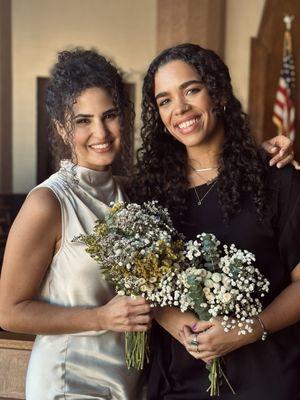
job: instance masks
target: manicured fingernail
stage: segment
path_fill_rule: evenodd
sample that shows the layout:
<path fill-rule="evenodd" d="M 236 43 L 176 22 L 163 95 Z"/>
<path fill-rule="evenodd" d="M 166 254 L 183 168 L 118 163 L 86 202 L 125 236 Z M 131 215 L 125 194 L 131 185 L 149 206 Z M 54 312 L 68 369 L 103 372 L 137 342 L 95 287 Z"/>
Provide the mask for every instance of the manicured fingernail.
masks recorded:
<path fill-rule="evenodd" d="M 272 159 L 269 163 L 270 166 L 273 166 L 274 165 L 274 161 Z"/>
<path fill-rule="evenodd" d="M 195 330 L 197 326 L 197 323 L 195 323 L 191 326 L 192 330 Z"/>
<path fill-rule="evenodd" d="M 277 151 L 277 147 L 276 146 L 272 148 L 271 151 L 273 153 Z"/>
<path fill-rule="evenodd" d="M 281 168 L 282 166 L 281 162 L 280 164 L 279 162 L 277 165 L 278 168 Z"/>

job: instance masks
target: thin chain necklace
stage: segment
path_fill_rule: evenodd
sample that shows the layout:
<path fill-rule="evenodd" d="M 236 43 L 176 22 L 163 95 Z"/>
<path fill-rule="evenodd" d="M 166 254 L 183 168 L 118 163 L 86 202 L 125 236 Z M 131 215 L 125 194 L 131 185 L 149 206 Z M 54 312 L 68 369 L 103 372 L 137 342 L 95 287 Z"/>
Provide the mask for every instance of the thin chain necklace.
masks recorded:
<path fill-rule="evenodd" d="M 217 182 L 217 178 L 215 178 L 214 182 L 212 184 L 209 188 L 204 194 L 201 198 L 200 198 L 196 188 L 195 185 L 193 188 L 197 198 L 197 205 L 200 206 L 202 205 L 203 201 L 206 197 L 216 184 Z M 208 182 L 207 184 L 209 184 Z"/>

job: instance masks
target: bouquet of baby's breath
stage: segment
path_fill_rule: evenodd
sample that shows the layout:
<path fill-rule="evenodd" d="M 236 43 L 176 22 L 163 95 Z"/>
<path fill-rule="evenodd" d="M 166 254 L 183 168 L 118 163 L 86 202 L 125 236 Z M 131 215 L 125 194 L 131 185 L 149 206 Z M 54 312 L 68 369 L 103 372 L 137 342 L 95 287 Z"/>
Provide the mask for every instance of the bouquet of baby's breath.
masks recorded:
<path fill-rule="evenodd" d="M 185 255 L 191 266 L 178 275 L 177 285 L 179 292 L 184 293 L 185 301 L 181 301 L 181 310 L 193 309 L 201 320 L 208 320 L 212 317 L 223 316 L 222 324 L 226 333 L 235 328 L 242 335 L 252 332 L 253 318 L 262 311 L 261 298 L 268 292 L 269 282 L 262 275 L 258 269 L 254 267 L 255 255 L 245 250 L 239 250 L 233 244 L 229 247 L 224 244 L 222 252 L 220 248 L 220 243 L 213 234 L 203 233 L 197 236 L 197 240 L 187 242 Z M 210 385 L 208 389 L 211 396 L 218 395 L 223 377 L 234 394 L 234 391 L 222 369 L 220 359 L 213 359 L 212 364 L 208 365 Z M 188 289 L 185 293 L 183 288 Z"/>
<path fill-rule="evenodd" d="M 155 202 L 148 202 L 141 205 L 130 203 L 115 203 L 110 210 L 104 220 L 97 221 L 90 235 L 82 235 L 76 239 L 85 243 L 87 252 L 98 262 L 102 276 L 108 281 L 114 284 L 118 294 L 132 296 L 142 295 L 148 300 L 151 306 L 173 305 L 175 295 L 178 299 L 180 294 L 176 291 L 175 278 L 181 269 L 184 261 L 184 243 L 173 226 L 167 210 L 161 207 Z M 142 369 L 145 361 L 148 361 L 149 348 L 148 343 L 148 333 L 140 332 L 125 332 L 125 355 L 128 368 Z"/>

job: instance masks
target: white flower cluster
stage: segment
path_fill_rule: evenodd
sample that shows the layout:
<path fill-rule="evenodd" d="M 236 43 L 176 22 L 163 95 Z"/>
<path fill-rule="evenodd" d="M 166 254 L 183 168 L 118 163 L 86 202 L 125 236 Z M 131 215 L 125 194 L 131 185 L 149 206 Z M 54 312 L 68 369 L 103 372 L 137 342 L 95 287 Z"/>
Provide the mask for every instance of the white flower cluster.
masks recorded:
<path fill-rule="evenodd" d="M 152 307 L 157 306 L 161 307 L 168 306 L 172 306 L 179 307 L 183 311 L 194 308 L 194 301 L 189 295 L 188 291 L 189 287 L 188 283 L 186 279 L 186 272 L 181 270 L 183 265 L 174 265 L 177 271 L 173 271 L 163 276 L 162 278 L 154 288 L 146 293 L 146 297 L 151 304 Z M 196 275 L 198 272 L 196 269 L 195 271 Z"/>
<path fill-rule="evenodd" d="M 188 308 L 193 308 L 202 319 L 209 319 L 210 317 L 223 316 L 222 324 L 225 332 L 237 328 L 239 334 L 245 334 L 252 331 L 253 317 L 261 312 L 262 308 L 260 299 L 268 292 L 269 282 L 263 276 L 258 269 L 253 266 L 256 257 L 251 253 L 245 250 L 236 249 L 235 245 L 227 246 L 223 246 L 224 255 L 222 257 L 219 250 L 220 244 L 214 235 L 204 233 L 198 236 L 196 241 L 188 242 L 186 246 L 186 257 L 191 263 L 197 267 L 189 268 L 178 277 L 182 285 L 188 289 L 188 295 L 184 291 L 184 301 L 180 301 L 180 307 L 183 312 Z"/>

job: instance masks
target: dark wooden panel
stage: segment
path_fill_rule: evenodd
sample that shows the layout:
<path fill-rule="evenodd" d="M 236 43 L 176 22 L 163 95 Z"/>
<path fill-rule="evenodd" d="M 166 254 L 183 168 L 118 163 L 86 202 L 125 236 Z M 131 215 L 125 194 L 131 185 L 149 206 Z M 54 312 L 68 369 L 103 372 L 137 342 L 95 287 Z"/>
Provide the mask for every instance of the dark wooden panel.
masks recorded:
<path fill-rule="evenodd" d="M 25 194 L 2 194 L 0 197 L 0 273 L 3 259 L 4 250 L 8 233 L 12 223 L 22 204 L 26 196 Z"/>
<path fill-rule="evenodd" d="M 42 182 L 54 172 L 53 160 L 50 149 L 49 132 L 49 119 L 45 104 L 46 87 L 47 87 L 48 78 L 38 77 L 37 80 L 37 184 Z"/>

